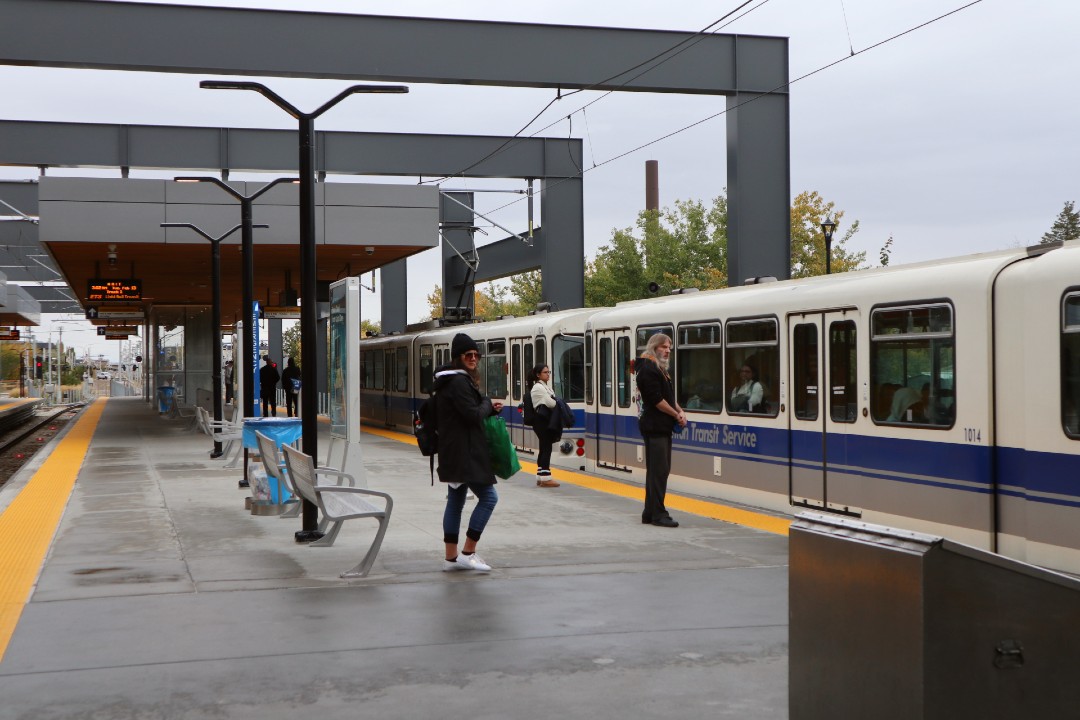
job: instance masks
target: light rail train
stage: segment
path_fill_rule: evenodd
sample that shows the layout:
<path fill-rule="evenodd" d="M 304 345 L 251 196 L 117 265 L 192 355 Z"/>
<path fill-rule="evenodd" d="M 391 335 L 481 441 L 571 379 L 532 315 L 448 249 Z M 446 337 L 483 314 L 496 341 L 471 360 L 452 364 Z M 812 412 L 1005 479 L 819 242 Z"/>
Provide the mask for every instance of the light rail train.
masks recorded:
<path fill-rule="evenodd" d="M 689 425 L 674 436 L 670 489 L 787 513 L 807 508 L 858 517 L 870 522 L 939 535 L 1046 567 L 1080 574 L 1080 243 L 1068 243 L 790 281 L 773 282 L 622 303 L 612 308 L 581 309 L 364 339 L 361 344 L 363 422 L 409 431 L 413 410 L 431 387 L 434 368 L 446 362 L 453 334 L 465 331 L 481 345 L 484 392 L 503 401 L 513 440 L 523 454 L 535 453 L 536 438 L 518 412 L 528 369 L 538 361 L 550 364 L 555 391 L 570 402 L 578 422 L 553 452 L 552 464 L 643 483 L 644 457 L 638 426 L 632 363 L 651 334 L 661 331 L 673 337 L 672 377 Z M 741 374 L 755 377 L 762 398 L 756 407 L 731 402 Z"/>

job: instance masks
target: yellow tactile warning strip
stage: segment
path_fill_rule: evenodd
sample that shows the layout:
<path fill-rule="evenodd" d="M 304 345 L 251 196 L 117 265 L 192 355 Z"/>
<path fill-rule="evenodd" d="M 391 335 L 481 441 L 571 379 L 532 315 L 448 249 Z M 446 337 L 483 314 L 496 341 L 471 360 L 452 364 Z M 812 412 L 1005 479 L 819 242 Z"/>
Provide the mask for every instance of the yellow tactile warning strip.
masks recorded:
<path fill-rule="evenodd" d="M 105 405 L 107 398 L 101 398 L 89 406 L 19 493 L 0 516 L 0 661 L 4 654 L 56 531 Z"/>
<path fill-rule="evenodd" d="M 669 492 L 665 503 L 667 508 L 757 529 L 776 534 L 788 536 L 790 519 L 739 509 L 708 501 L 689 498 Z M 644 501 L 644 492 L 642 488 L 610 480 L 554 468 L 551 474 L 559 481 L 601 492 Z M 410 435 L 385 429 L 363 426 L 363 432 L 415 445 L 415 438 Z M 523 469 L 535 472 L 535 464 L 521 462 Z"/>

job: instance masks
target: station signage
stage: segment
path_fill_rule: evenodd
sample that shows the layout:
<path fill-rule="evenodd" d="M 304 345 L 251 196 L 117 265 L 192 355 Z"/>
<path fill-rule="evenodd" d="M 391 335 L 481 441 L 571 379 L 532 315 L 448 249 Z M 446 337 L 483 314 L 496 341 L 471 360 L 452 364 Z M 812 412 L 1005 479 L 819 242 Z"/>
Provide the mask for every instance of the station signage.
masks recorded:
<path fill-rule="evenodd" d="M 108 333 L 103 337 L 107 340 L 126 340 L 130 337 L 126 334 L 120 334 Z"/>
<path fill-rule="evenodd" d="M 91 302 L 142 301 L 142 290 L 141 279 L 132 278 L 119 280 L 99 278 L 89 278 L 88 281 L 87 301 Z"/>
<path fill-rule="evenodd" d="M 265 319 L 300 319 L 301 315 L 301 309 L 297 306 L 267 306 L 262 308 L 262 317 Z"/>
<path fill-rule="evenodd" d="M 0 328 L 0 340 L 16 340 L 20 339 L 20 332 L 18 329 Z"/>
<path fill-rule="evenodd" d="M 119 309 L 97 309 L 96 315 L 96 319 L 126 320 L 133 320 L 131 319 L 143 320 L 145 316 L 143 310 Z"/>
<path fill-rule="evenodd" d="M 126 336 L 137 334 L 137 328 L 133 326 L 99 326 L 97 329 L 97 335 L 101 336 L 120 335 Z"/>

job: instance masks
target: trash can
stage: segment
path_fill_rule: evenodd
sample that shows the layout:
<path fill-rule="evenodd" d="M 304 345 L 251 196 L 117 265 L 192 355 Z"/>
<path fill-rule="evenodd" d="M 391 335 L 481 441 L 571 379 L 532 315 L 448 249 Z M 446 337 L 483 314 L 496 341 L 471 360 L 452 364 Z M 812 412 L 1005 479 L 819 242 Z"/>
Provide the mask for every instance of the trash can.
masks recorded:
<path fill-rule="evenodd" d="M 175 392 L 175 387 L 169 386 L 159 386 L 158 390 L 159 414 L 164 414 L 170 412 L 173 397 Z"/>

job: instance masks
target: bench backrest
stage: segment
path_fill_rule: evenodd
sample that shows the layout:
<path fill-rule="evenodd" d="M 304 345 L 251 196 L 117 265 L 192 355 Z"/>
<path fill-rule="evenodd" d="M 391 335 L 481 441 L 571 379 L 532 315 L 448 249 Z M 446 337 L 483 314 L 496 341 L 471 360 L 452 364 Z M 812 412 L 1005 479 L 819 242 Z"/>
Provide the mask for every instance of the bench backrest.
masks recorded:
<path fill-rule="evenodd" d="M 297 493 L 310 502 L 318 504 L 314 488 L 316 481 L 314 464 L 311 456 L 305 454 L 288 445 L 282 445 L 282 451 L 284 452 L 286 469 L 291 482 Z"/>
<path fill-rule="evenodd" d="M 255 434 L 262 463 L 269 477 L 277 479 L 286 489 L 292 490 L 286 475 L 282 470 L 278 453 L 277 447 L 272 439 L 257 430 Z"/>
<path fill-rule="evenodd" d="M 206 410 L 198 406 L 196 408 L 196 416 L 199 429 L 208 435 L 214 435 L 209 425 L 209 415 Z"/>

